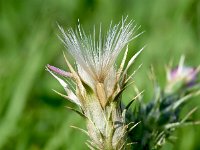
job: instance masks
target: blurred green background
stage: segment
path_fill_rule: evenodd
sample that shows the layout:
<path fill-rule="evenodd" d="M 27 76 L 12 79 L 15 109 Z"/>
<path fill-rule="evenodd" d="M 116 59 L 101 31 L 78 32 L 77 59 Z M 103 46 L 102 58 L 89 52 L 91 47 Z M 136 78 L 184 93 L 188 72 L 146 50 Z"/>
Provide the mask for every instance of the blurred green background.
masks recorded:
<path fill-rule="evenodd" d="M 63 107 L 67 105 L 73 106 L 50 89 L 55 89 L 62 92 L 64 91 L 57 82 L 45 70 L 45 65 L 48 63 L 65 69 L 66 67 L 63 57 L 62 52 L 64 48 L 57 36 L 60 34 L 58 30 L 57 23 L 66 28 L 76 26 L 79 18 L 81 23 L 88 32 L 94 24 L 98 26 L 101 22 L 105 27 L 109 25 L 110 21 L 116 22 L 120 21 L 122 16 L 128 15 L 129 20 L 133 19 L 142 28 L 138 31 L 146 31 L 143 35 L 131 42 L 130 47 L 129 57 L 143 46 L 147 45 L 145 51 L 141 54 L 132 68 L 133 71 L 141 62 L 144 66 L 137 73 L 134 79 L 140 90 L 145 90 L 144 96 L 148 102 L 152 94 L 152 85 L 148 78 L 149 67 L 153 65 L 159 82 L 163 86 L 165 82 L 165 66 L 172 58 L 176 64 L 182 54 L 186 54 L 186 64 L 196 66 L 200 64 L 200 0 L 97 0 L 1 0 L 0 3 L 0 149 L 5 150 L 70 150 L 87 149 L 84 143 L 86 136 L 69 127 L 71 125 L 76 125 L 84 128 L 84 122 L 79 116 L 67 110 Z M 199 150 L 200 126 L 190 126 L 181 128 L 173 135 L 178 137 L 174 145 L 167 143 L 162 150 Z M 200 105 L 199 98 L 195 98 L 185 109 L 186 111 L 197 105 Z M 129 89 L 124 97 L 126 102 L 135 94 Z M 200 120 L 199 111 L 193 117 Z"/>

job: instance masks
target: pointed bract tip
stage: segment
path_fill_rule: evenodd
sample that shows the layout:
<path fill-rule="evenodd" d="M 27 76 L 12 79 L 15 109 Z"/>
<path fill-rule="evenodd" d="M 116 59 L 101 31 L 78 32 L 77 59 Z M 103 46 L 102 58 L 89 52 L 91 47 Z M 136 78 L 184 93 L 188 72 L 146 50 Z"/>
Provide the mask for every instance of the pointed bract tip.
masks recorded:
<path fill-rule="evenodd" d="M 47 66 L 47 68 L 55 73 L 64 77 L 72 77 L 72 74 L 69 72 L 67 72 L 58 68 L 54 66 L 52 66 L 48 64 L 47 64 L 46 68 Z"/>

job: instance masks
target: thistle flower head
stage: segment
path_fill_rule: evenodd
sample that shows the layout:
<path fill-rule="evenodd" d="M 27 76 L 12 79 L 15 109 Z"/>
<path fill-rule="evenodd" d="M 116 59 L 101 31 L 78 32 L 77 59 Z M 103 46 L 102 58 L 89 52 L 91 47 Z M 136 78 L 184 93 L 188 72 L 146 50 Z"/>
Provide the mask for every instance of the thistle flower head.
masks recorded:
<path fill-rule="evenodd" d="M 104 38 L 101 32 L 101 26 L 99 31 L 98 42 L 96 39 L 96 32 L 94 27 L 93 35 L 87 35 L 79 24 L 77 30 L 70 29 L 66 32 L 60 27 L 59 27 L 64 37 L 62 40 L 68 50 L 74 58 L 76 62 L 78 70 L 78 73 L 81 79 L 93 89 L 93 91 L 96 91 L 96 85 L 99 83 L 104 84 L 105 88 L 107 92 L 106 94 L 108 95 L 112 94 L 110 93 L 113 89 L 116 81 L 116 72 L 114 64 L 118 55 L 124 47 L 130 40 L 134 38 L 133 34 L 136 27 L 137 26 L 133 27 L 133 22 L 126 23 L 126 20 L 122 20 L 122 22 L 118 24 L 113 26 L 111 24 L 109 29 Z"/>
<path fill-rule="evenodd" d="M 60 83 L 64 88 L 67 94 L 66 96 L 57 92 L 57 93 L 70 100 L 81 108 L 83 115 L 87 120 L 88 134 L 92 140 L 92 146 L 101 149 L 122 149 L 125 144 L 125 139 L 127 126 L 125 124 L 125 117 L 122 113 L 122 111 L 120 104 L 122 91 L 124 90 L 125 86 L 131 77 L 127 77 L 126 75 L 129 68 L 133 63 L 135 59 L 143 49 L 143 48 L 133 56 L 125 66 L 126 57 L 128 52 L 128 45 L 121 63 L 118 69 L 115 66 L 115 62 L 119 54 L 126 45 L 133 39 L 141 34 L 134 35 L 137 25 L 133 26 L 133 22 L 131 21 L 127 23 L 126 19 L 115 25 L 111 25 L 105 36 L 102 35 L 100 26 L 98 37 L 96 40 L 96 33 L 95 28 L 92 35 L 87 35 L 79 24 L 76 30 L 70 29 L 65 32 L 63 28 L 59 26 L 59 28 L 63 34 L 63 38 L 60 38 L 69 52 L 76 61 L 77 71 L 73 68 L 65 57 L 66 62 L 70 71 L 68 72 L 64 71 L 48 64 L 47 69 Z M 56 75 L 57 74 L 65 78 L 70 78 L 74 81 L 76 88 L 75 90 L 71 89 L 68 83 Z"/>
<path fill-rule="evenodd" d="M 134 61 L 134 60 L 141 51 L 138 52 L 129 62 L 125 69 L 123 68 L 125 61 L 123 62 L 118 71 L 115 67 L 115 62 L 119 54 L 126 45 L 133 39 L 140 35 L 141 33 L 135 36 L 134 37 L 135 30 L 137 26 L 133 26 L 133 20 L 127 23 L 126 19 L 116 25 L 109 24 L 111 25 L 105 36 L 102 35 L 101 28 L 100 26 L 98 37 L 96 40 L 96 32 L 94 27 L 93 35 L 87 35 L 79 24 L 76 30 L 70 29 L 65 32 L 63 28 L 59 26 L 59 28 L 63 34 L 63 38 L 60 38 L 68 50 L 75 60 L 77 65 L 77 75 L 79 79 L 90 87 L 96 94 L 100 94 L 101 99 L 108 99 L 112 95 L 114 91 L 113 91 L 115 87 L 119 80 L 123 78 L 122 73 L 122 69 L 124 69 L 123 75 L 125 75 L 127 70 Z M 48 69 L 64 77 L 68 76 L 72 76 L 72 73 L 68 73 L 57 68 L 49 65 Z M 106 102 L 101 102 L 107 100 L 100 100 L 102 105 L 105 105 Z M 128 51 L 128 46 L 125 53 L 125 60 Z"/>

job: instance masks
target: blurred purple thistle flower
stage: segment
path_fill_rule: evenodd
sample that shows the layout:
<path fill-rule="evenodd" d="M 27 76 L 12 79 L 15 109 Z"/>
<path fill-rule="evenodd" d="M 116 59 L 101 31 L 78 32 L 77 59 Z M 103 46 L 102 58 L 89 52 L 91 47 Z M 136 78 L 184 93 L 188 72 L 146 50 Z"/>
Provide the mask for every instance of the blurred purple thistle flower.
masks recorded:
<path fill-rule="evenodd" d="M 166 91 L 167 93 L 172 92 L 174 92 L 179 89 L 185 87 L 190 87 L 196 84 L 196 82 L 197 76 L 200 70 L 200 68 L 198 67 L 196 68 L 192 67 L 184 66 L 184 56 L 182 56 L 180 60 L 179 65 L 175 68 L 168 68 L 167 73 L 167 82 Z"/>
<path fill-rule="evenodd" d="M 198 73 L 197 68 L 187 67 L 189 66 L 183 66 L 182 70 L 180 71 L 182 72 L 179 72 L 179 68 L 178 67 L 171 70 L 170 75 L 170 80 L 174 80 L 173 81 L 181 78 L 182 79 L 184 78 L 185 79 L 185 83 L 190 86 L 191 85 L 195 84 L 196 78 L 197 80 L 197 75 Z"/>

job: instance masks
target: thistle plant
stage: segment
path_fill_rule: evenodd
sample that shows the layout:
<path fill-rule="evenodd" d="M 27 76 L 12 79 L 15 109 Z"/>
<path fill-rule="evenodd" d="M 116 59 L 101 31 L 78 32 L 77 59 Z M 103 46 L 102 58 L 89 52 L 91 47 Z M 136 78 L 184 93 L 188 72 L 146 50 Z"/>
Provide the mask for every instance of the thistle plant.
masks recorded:
<path fill-rule="evenodd" d="M 141 100 L 139 103 L 138 110 L 134 112 L 129 120 L 137 122 L 140 121 L 141 123 L 137 126 L 129 133 L 129 137 L 136 143 L 133 147 L 133 149 L 142 150 L 154 150 L 159 149 L 168 141 L 173 143 L 174 141 L 171 135 L 177 128 L 186 125 L 199 125 L 200 121 L 191 120 L 190 118 L 192 114 L 196 111 L 198 107 L 196 107 L 189 111 L 185 116 L 181 118 L 180 112 L 186 104 L 189 103 L 189 99 L 200 94 L 200 86 L 197 80 L 197 76 L 200 68 L 189 67 L 184 65 L 184 57 L 182 56 L 179 63 L 178 67 L 174 68 L 167 67 L 167 74 L 166 72 L 167 79 L 165 88 L 162 89 L 154 79 L 154 96 L 150 102 L 146 104 Z"/>
<path fill-rule="evenodd" d="M 170 136 L 172 130 L 186 121 L 189 115 L 182 120 L 179 120 L 181 106 L 192 96 L 198 94 L 198 85 L 196 89 L 194 83 L 199 70 L 200 69 L 186 68 L 183 65 L 183 59 L 177 68 L 173 70 L 168 69 L 168 79 L 165 90 L 155 85 L 155 95 L 154 100 L 147 104 L 142 101 L 142 99 L 138 99 L 139 105 L 136 110 L 132 111 L 129 108 L 135 99 L 141 96 L 142 91 L 137 94 L 126 106 L 122 104 L 122 93 L 127 88 L 128 84 L 135 72 L 128 76 L 127 71 L 144 48 L 144 47 L 135 54 L 131 58 L 128 62 L 126 62 L 128 51 L 128 43 L 142 33 L 136 34 L 136 31 L 140 28 L 135 25 L 133 21 L 128 22 L 126 19 L 122 20 L 119 24 L 113 25 L 111 24 L 109 29 L 105 35 L 102 34 L 101 27 L 100 28 L 97 35 L 94 27 L 93 34 L 87 35 L 79 24 L 76 30 L 70 29 L 65 31 L 62 27 L 58 26 L 63 36 L 61 40 L 68 51 L 74 59 L 76 63 L 75 69 L 70 63 L 64 53 L 64 57 L 69 70 L 70 71 L 64 71 L 56 67 L 49 65 L 46 68 L 59 82 L 65 90 L 66 94 L 62 94 L 56 91 L 55 92 L 72 102 L 80 109 L 78 110 L 73 108 L 67 107 L 77 113 L 85 119 L 87 130 L 81 129 L 80 130 L 87 134 L 89 139 L 85 144 L 91 149 L 110 150 L 131 149 L 156 149 L 160 147 L 164 140 Z M 121 63 L 117 69 L 115 63 L 118 56 L 123 50 L 125 49 Z"/>

